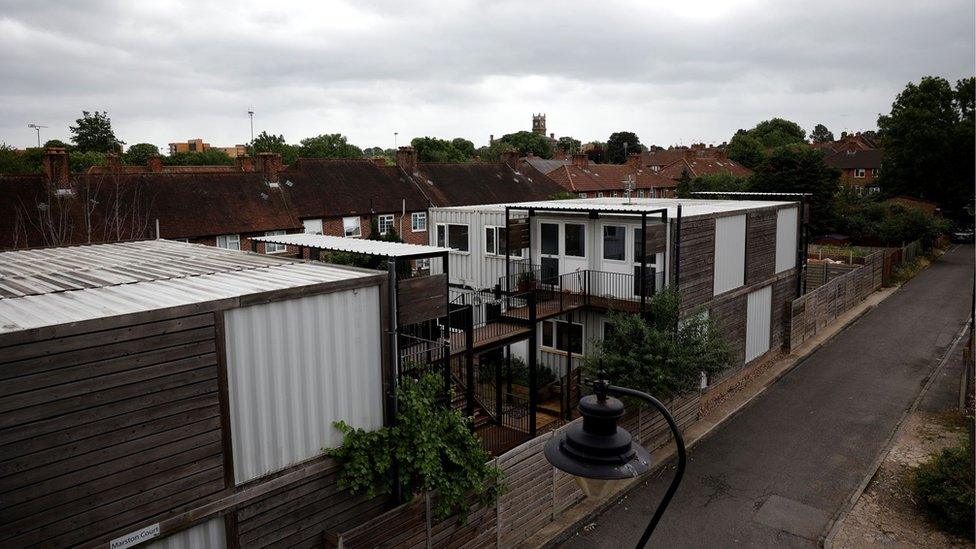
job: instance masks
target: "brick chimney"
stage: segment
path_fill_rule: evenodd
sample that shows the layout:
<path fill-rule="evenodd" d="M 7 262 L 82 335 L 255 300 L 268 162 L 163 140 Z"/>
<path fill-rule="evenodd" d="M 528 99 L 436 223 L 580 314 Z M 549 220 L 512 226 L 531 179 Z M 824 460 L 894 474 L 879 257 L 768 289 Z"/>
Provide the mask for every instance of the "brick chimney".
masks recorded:
<path fill-rule="evenodd" d="M 235 167 L 238 171 L 245 172 L 254 172 L 254 164 L 253 160 L 250 156 L 244 155 L 235 157 Z"/>
<path fill-rule="evenodd" d="M 501 162 L 513 168 L 516 167 L 519 156 L 518 151 L 514 150 L 507 150 L 502 152 L 501 153 L 500 158 Z"/>
<path fill-rule="evenodd" d="M 283 167 L 281 155 L 277 153 L 267 152 L 258 153 L 257 160 L 257 168 L 262 174 L 265 182 L 278 182 L 278 176 Z"/>
<path fill-rule="evenodd" d="M 66 189 L 70 188 L 69 181 L 69 157 L 64 147 L 50 147 L 45 149 L 43 159 L 43 170 L 49 183 L 59 189 Z"/>
<path fill-rule="evenodd" d="M 408 174 L 411 175 L 417 172 L 418 164 L 415 150 L 410 146 L 400 146 L 396 153 L 396 166 L 398 167 Z"/>
<path fill-rule="evenodd" d="M 122 163 L 120 158 L 118 154 L 112 153 L 106 154 L 106 166 L 110 172 L 122 172 Z"/>
<path fill-rule="evenodd" d="M 583 153 L 577 153 L 573 155 L 572 165 L 581 168 L 587 168 L 589 159 L 587 154 Z"/>
<path fill-rule="evenodd" d="M 162 171 L 162 161 L 160 156 L 156 155 L 148 156 L 147 164 L 147 168 L 149 172 L 157 173 Z"/>
<path fill-rule="evenodd" d="M 641 153 L 629 153 L 627 160 L 627 165 L 633 169 L 641 169 Z"/>

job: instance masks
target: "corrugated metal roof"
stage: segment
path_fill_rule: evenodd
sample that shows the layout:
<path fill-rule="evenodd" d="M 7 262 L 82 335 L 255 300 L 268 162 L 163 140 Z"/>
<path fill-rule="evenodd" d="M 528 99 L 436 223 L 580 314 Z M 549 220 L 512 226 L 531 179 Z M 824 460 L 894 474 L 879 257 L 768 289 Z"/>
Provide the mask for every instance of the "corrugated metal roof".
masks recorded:
<path fill-rule="evenodd" d="M 677 216 L 677 206 L 682 205 L 682 216 L 686 218 L 694 216 L 710 215 L 776 206 L 785 206 L 792 203 L 779 201 L 731 200 L 716 200 L 664 198 L 633 198 L 629 200 L 621 197 L 611 198 L 602 198 L 556 200 L 486 205 L 462 206 L 456 208 L 463 210 L 504 211 L 506 206 L 523 210 L 530 208 L 541 210 L 556 208 L 564 210 L 577 210 L 581 212 L 595 211 L 604 213 L 629 214 L 637 215 L 656 210 L 667 209 L 669 219 Z M 455 208 L 439 208 L 443 210 L 450 210 Z"/>
<path fill-rule="evenodd" d="M 266 242 L 327 250 L 339 251 L 389 257 L 409 257 L 427 254 L 432 255 L 447 253 L 450 249 L 441 247 L 384 241 L 343 237 L 315 234 L 300 234 L 277 235 L 251 238 L 255 241 Z"/>
<path fill-rule="evenodd" d="M 0 334 L 40 327 L 230 298 L 263 292 L 371 276 L 372 272 L 319 263 L 312 263 L 163 240 L 133 242 L 6 252 L 0 254 Z"/>

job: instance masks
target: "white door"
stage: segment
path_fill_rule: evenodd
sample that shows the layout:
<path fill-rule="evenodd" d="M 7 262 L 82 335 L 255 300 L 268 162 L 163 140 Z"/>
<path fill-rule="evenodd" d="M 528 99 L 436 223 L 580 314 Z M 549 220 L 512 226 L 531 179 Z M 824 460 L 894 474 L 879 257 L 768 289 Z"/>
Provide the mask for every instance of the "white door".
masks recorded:
<path fill-rule="evenodd" d="M 745 358 L 746 363 L 762 355 L 768 351 L 770 346 L 771 316 L 771 304 L 772 286 L 768 286 L 747 294 L 747 324 Z"/>

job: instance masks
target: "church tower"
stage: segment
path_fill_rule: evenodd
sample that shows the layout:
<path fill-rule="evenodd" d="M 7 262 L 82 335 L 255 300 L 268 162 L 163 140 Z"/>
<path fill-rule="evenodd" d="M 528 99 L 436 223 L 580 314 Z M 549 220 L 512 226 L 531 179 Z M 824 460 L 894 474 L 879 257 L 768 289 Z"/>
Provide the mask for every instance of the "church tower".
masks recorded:
<path fill-rule="evenodd" d="M 532 123 L 532 132 L 538 134 L 545 136 L 547 132 L 546 131 L 546 117 L 544 113 L 540 114 L 533 114 Z"/>

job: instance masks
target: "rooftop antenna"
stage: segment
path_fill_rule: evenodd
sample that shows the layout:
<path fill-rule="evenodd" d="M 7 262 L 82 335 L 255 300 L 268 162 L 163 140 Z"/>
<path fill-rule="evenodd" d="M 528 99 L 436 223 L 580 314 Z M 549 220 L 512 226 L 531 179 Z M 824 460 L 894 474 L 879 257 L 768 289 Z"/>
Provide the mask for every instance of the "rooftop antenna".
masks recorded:
<path fill-rule="evenodd" d="M 396 130 L 394 133 L 394 144 L 395 142 L 394 150 L 398 150 L 398 133 Z"/>
<path fill-rule="evenodd" d="M 41 147 L 40 136 L 40 129 L 45 128 L 47 128 L 47 126 L 35 124 L 36 123 L 30 123 L 29 122 L 28 127 L 35 130 L 37 134 L 37 145 L 39 149 Z"/>
<path fill-rule="evenodd" d="M 628 175 L 627 179 L 625 182 L 625 191 L 627 198 L 627 203 L 632 204 L 633 193 L 635 186 L 633 175 Z"/>
<path fill-rule="evenodd" d="M 250 130 L 251 142 L 253 145 L 254 138 L 253 125 L 253 121 L 254 111 L 251 109 L 248 110 L 248 114 L 250 121 Z"/>

